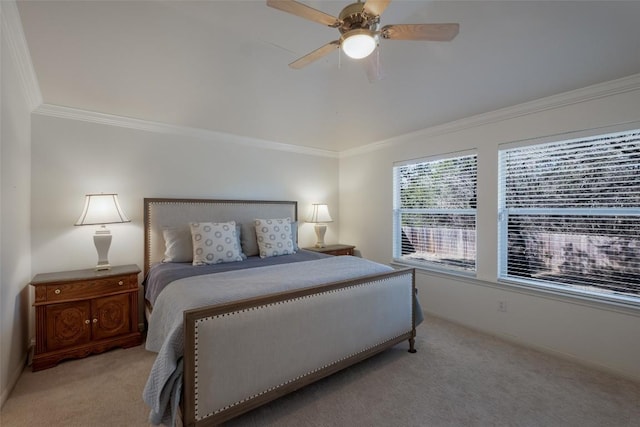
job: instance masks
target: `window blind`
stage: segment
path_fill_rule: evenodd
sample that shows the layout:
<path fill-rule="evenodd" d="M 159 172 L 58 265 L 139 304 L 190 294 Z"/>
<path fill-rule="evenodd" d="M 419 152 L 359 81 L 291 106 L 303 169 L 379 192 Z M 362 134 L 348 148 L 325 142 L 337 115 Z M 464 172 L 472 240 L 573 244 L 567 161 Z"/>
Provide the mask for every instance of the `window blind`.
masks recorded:
<path fill-rule="evenodd" d="M 594 137 L 501 150 L 499 156 L 500 179 L 499 200 L 499 273 L 501 277 L 570 288 L 591 294 L 622 296 L 640 300 L 640 130 Z"/>
<path fill-rule="evenodd" d="M 423 266 L 466 271 L 476 271 L 476 208 L 477 154 L 467 154 L 453 157 L 419 161 L 394 167 L 394 259 Z"/>

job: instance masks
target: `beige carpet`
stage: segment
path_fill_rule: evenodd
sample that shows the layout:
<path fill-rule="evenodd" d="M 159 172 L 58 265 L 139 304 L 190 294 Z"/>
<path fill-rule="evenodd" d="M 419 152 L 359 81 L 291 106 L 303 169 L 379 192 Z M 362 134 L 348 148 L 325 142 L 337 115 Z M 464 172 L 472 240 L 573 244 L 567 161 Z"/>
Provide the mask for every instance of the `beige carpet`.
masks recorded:
<path fill-rule="evenodd" d="M 640 384 L 585 367 L 475 332 L 437 318 L 427 317 L 426 322 L 418 328 L 417 354 L 408 354 L 404 344 L 247 414 L 229 423 L 234 426 L 579 426 L 621 426 L 640 427 Z M 36 373 L 26 370 L 0 413 L 0 426 L 147 426 L 147 409 L 140 398 L 154 355 L 140 347 L 124 350 L 120 349 L 78 360 L 65 362 L 54 368 Z"/>

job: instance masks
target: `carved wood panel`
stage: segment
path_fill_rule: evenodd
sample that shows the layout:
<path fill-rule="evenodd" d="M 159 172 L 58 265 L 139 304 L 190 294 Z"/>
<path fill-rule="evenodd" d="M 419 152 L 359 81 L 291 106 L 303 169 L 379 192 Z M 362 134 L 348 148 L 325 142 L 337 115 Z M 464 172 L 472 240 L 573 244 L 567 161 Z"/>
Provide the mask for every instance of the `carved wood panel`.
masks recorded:
<path fill-rule="evenodd" d="M 130 313 L 129 294 L 120 294 L 107 297 L 99 298 L 92 301 L 92 311 L 93 317 L 92 321 L 93 327 L 93 339 L 97 340 L 125 333 L 130 331 Z"/>
<path fill-rule="evenodd" d="M 47 341 L 46 346 L 48 351 L 54 350 L 88 342 L 91 340 L 91 330 L 90 326 L 87 322 L 90 318 L 90 304 L 86 301 L 55 304 L 46 307 L 46 322 L 47 332 L 46 337 Z"/>

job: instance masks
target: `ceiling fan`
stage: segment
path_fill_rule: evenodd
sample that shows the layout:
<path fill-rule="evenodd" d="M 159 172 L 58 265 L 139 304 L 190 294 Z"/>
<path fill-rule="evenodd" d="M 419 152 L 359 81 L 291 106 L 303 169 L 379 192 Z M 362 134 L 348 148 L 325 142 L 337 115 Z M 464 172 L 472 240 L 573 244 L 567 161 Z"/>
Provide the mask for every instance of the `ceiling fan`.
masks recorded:
<path fill-rule="evenodd" d="M 321 58 L 340 47 L 346 55 L 355 59 L 366 58 L 376 49 L 379 39 L 398 40 L 451 41 L 459 32 L 459 24 L 455 23 L 429 24 L 410 24 L 386 25 L 380 28 L 380 16 L 392 0 L 367 0 L 363 4 L 361 0 L 344 7 L 337 18 L 294 0 L 266 0 L 267 6 L 334 28 L 338 29 L 341 35 L 338 40 L 334 40 L 289 64 L 291 68 L 300 69 Z"/>

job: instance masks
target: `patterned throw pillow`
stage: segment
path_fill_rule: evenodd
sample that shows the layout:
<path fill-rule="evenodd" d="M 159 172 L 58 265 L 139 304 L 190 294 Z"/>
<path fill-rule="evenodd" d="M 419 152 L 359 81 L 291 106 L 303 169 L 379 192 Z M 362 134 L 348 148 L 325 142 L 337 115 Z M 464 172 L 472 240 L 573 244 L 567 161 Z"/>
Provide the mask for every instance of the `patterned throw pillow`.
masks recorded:
<path fill-rule="evenodd" d="M 235 221 L 224 223 L 215 223 L 207 222 L 190 224 L 193 246 L 193 265 L 200 265 L 239 261 L 243 260 L 240 248 L 238 236 Z"/>
<path fill-rule="evenodd" d="M 290 218 L 281 218 L 277 219 L 257 219 L 254 221 L 256 234 L 260 257 L 263 258 L 276 256 L 294 254 L 295 250 L 292 237 L 292 226 Z"/>
<path fill-rule="evenodd" d="M 249 223 L 242 223 L 241 228 L 241 249 L 244 256 L 252 256 L 259 255 L 259 250 L 254 222 Z M 297 221 L 293 221 L 291 224 L 293 247 L 295 253 L 300 249 L 297 242 L 297 225 L 298 225 Z"/>

